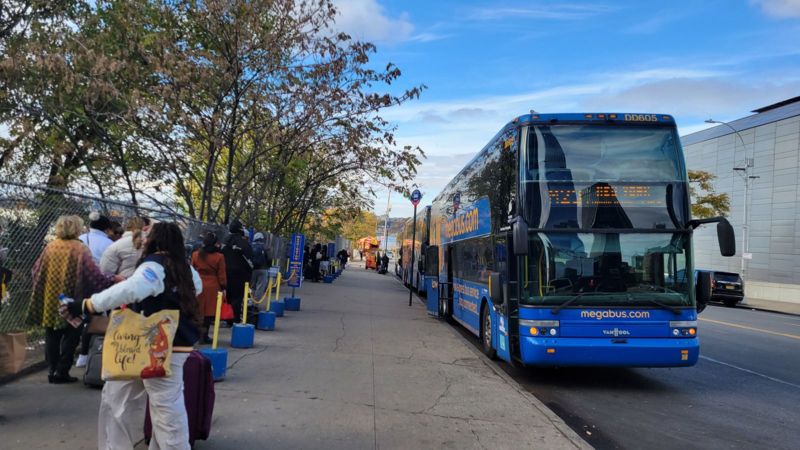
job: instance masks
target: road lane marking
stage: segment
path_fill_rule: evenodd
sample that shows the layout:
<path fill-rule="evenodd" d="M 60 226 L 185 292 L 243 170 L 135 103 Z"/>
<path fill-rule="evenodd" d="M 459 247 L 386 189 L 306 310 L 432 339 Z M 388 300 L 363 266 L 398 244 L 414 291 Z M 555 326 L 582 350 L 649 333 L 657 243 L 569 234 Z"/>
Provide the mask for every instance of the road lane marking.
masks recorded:
<path fill-rule="evenodd" d="M 700 321 L 718 324 L 759 332 L 780 336 L 787 337 L 793 339 L 800 340 L 800 335 L 789 334 L 787 333 L 783 333 L 757 328 L 752 327 L 728 322 L 720 321 L 704 318 L 697 319 Z"/>
<path fill-rule="evenodd" d="M 764 374 L 721 361 L 702 355 L 700 355 L 700 359 L 702 359 L 719 364 L 735 369 L 754 375 L 773 381 L 779 383 L 790 386 L 795 388 L 800 389 L 800 385 L 769 376 Z"/>

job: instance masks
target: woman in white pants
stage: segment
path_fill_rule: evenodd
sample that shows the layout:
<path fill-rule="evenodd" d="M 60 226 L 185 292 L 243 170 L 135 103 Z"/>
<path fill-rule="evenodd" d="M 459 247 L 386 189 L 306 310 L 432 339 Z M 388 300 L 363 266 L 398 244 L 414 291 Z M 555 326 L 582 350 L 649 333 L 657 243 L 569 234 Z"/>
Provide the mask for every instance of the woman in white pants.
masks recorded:
<path fill-rule="evenodd" d="M 141 438 L 145 401 L 148 396 L 153 429 L 153 434 L 149 445 L 149 449 L 190 449 L 188 423 L 183 391 L 183 365 L 199 337 L 197 295 L 203 290 L 199 275 L 186 261 L 182 232 L 176 224 L 162 222 L 154 225 L 148 235 L 140 263 L 131 277 L 77 304 L 69 304 L 69 313 L 84 314 L 111 310 L 124 304 L 146 316 L 165 309 L 180 310 L 179 325 L 173 343 L 170 377 L 125 381 L 107 381 L 103 389 L 98 421 L 98 449 L 131 449 Z"/>

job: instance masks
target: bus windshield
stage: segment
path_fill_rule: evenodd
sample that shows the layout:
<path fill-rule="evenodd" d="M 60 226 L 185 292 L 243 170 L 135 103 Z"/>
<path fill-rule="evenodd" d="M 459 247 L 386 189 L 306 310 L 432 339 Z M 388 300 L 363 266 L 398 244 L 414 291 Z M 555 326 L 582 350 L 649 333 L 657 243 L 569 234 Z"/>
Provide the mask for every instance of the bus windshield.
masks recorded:
<path fill-rule="evenodd" d="M 653 301 L 670 306 L 694 306 L 694 297 L 690 291 L 687 276 L 689 265 L 689 235 L 685 233 L 559 233 L 532 233 L 529 242 L 529 252 L 521 266 L 522 303 L 533 305 L 558 305 L 571 300 L 570 306 L 653 306 Z"/>
<path fill-rule="evenodd" d="M 577 125 L 541 125 L 533 126 L 529 129 L 523 174 L 523 181 L 577 181 L 588 182 L 617 181 L 678 181 L 682 179 L 678 147 L 673 127 L 601 125 L 591 124 Z"/>
<path fill-rule="evenodd" d="M 683 171 L 682 158 L 673 127 L 601 125 L 566 125 L 537 125 L 529 128 L 526 151 L 522 153 L 520 191 L 523 215 L 530 227 L 544 229 L 567 228 L 588 229 L 684 229 L 689 219 L 687 185 Z"/>

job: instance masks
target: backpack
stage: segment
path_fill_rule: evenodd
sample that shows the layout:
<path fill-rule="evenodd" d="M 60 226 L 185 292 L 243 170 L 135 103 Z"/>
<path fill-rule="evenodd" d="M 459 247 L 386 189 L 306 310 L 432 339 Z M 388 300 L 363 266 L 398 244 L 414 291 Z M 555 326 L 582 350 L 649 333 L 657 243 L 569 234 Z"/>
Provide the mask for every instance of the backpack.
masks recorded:
<path fill-rule="evenodd" d="M 254 243 L 253 248 L 253 253 L 252 262 L 254 267 L 263 267 L 267 265 L 267 261 L 265 249 L 263 243 Z"/>

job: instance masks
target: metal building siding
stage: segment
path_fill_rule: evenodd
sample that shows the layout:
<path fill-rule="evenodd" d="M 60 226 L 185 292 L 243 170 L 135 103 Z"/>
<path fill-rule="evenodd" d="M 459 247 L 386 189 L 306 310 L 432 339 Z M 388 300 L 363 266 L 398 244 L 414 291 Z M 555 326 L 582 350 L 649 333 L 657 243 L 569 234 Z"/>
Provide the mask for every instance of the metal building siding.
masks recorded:
<path fill-rule="evenodd" d="M 749 209 L 749 249 L 754 258 L 747 263 L 747 280 L 775 283 L 800 284 L 800 211 L 798 199 L 800 195 L 800 101 L 766 112 L 731 122 L 738 131 L 754 159 L 753 175 L 760 176 L 751 186 Z M 724 258 L 719 255 L 715 227 L 703 227 L 697 230 L 695 240 L 696 267 L 739 272 L 741 267 L 743 199 L 745 182 L 732 170 L 734 166 L 741 165 L 744 158 L 744 149 L 740 140 L 729 128 L 722 125 L 681 137 L 689 169 L 708 170 L 718 176 L 713 185 L 716 191 L 729 193 L 732 208 L 728 216 L 736 231 L 737 257 Z"/>

